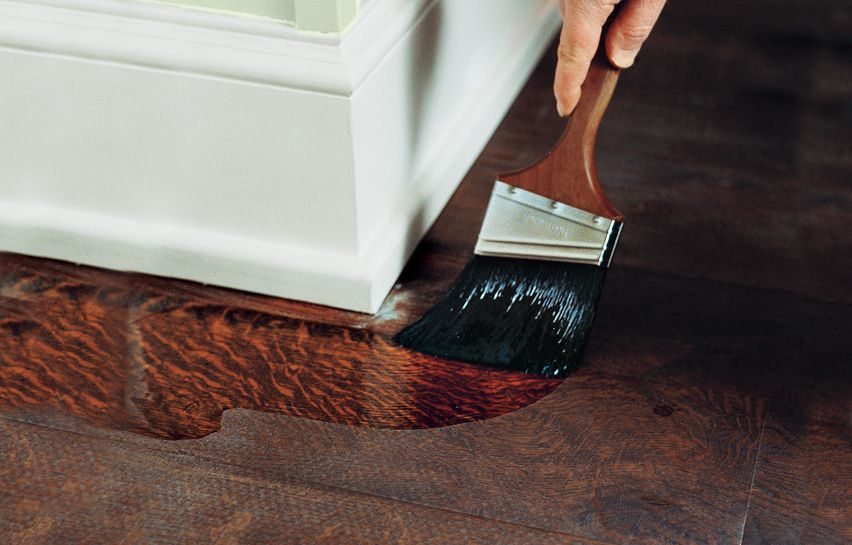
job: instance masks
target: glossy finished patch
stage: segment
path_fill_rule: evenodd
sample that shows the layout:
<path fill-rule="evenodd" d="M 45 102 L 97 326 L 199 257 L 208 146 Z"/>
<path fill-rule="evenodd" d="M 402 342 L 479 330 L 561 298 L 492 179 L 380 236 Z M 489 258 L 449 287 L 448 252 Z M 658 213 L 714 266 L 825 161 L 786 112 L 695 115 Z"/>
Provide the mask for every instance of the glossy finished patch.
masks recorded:
<path fill-rule="evenodd" d="M 545 396 L 559 385 L 559 380 L 444 361 L 396 347 L 382 335 L 347 326 L 327 324 L 245 308 L 214 298 L 202 299 L 180 291 L 189 284 L 169 281 L 174 289 L 158 290 L 145 276 L 101 271 L 0 253 L 0 407 L 1 411 L 59 409 L 94 425 L 171 439 L 198 438 L 218 430 L 224 409 L 245 408 L 355 426 L 385 428 L 429 428 L 484 419 L 515 411 Z"/>

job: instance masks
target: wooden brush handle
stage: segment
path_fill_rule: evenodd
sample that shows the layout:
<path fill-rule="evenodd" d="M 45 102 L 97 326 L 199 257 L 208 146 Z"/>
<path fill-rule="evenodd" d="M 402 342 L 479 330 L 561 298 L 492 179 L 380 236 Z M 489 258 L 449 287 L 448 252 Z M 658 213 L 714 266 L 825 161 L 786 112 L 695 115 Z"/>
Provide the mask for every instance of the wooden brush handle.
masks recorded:
<path fill-rule="evenodd" d="M 578 104 L 567 124 L 559 141 L 546 157 L 537 163 L 520 171 L 498 177 L 506 183 L 607 218 L 622 220 L 621 216 L 608 200 L 601 187 L 597 177 L 594 159 L 594 147 L 598 127 L 614 91 L 620 71 L 612 65 L 606 57 L 603 46 L 601 46 L 591 65 L 587 76 L 582 86 L 582 93 Z"/>

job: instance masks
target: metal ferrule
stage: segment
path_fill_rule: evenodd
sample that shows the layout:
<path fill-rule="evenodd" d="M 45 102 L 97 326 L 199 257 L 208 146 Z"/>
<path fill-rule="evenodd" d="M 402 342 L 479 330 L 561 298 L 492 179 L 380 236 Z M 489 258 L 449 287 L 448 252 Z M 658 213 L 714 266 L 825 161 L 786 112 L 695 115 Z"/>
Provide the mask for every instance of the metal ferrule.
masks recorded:
<path fill-rule="evenodd" d="M 622 228 L 622 222 L 599 216 L 563 203 L 556 202 L 531 192 L 516 188 L 498 180 L 495 184 L 475 250 L 476 255 L 534 259 L 609 266 Z"/>

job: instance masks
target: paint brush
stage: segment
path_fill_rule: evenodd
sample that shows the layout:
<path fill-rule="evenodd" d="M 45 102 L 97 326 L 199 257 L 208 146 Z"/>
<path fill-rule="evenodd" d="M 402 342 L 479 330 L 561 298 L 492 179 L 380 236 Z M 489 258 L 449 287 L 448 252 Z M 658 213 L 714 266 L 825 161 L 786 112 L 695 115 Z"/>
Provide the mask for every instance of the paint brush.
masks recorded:
<path fill-rule="evenodd" d="M 443 298 L 418 321 L 397 334 L 394 340 L 404 347 L 444 358 L 551 376 L 563 376 L 578 366 L 590 331 L 607 270 L 622 228 L 622 217 L 606 198 L 598 181 L 594 160 L 594 146 L 597 129 L 617 83 L 619 70 L 611 65 L 601 47 L 592 63 L 582 89 L 581 99 L 568 121 L 559 141 L 544 159 L 520 171 L 497 177 L 472 259 Z"/>

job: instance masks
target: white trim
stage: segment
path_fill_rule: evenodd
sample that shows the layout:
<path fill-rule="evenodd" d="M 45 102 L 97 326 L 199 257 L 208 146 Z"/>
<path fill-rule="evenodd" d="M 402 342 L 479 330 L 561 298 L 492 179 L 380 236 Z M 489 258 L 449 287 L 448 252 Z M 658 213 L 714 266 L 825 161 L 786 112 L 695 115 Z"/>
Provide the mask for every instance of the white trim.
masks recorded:
<path fill-rule="evenodd" d="M 361 264 L 357 259 L 280 244 L 269 243 L 201 230 L 159 225 L 41 205 L 7 204 L 0 202 L 0 247 L 5 251 L 33 254 L 89 265 L 191 280 L 332 306 L 340 306 L 342 300 L 358 310 L 370 311 L 376 307 L 368 298 L 370 281 L 361 270 Z"/>
<path fill-rule="evenodd" d="M 272 1 L 264 0 L 131 0 L 142 2 L 153 2 L 208 12 L 265 20 L 270 20 L 289 25 L 302 31 L 316 31 L 326 33 L 338 33 L 345 30 L 357 18 L 358 0 L 276 0 Z"/>
<path fill-rule="evenodd" d="M 424 235 L 496 127 L 559 24 L 554 2 L 502 0 L 442 5 L 441 0 L 373 0 L 364 3 L 358 22 L 342 36 L 306 36 L 274 23 L 117 0 L 0 0 L 0 64 L 12 84 L 0 86 L 0 116 L 12 129 L 0 133 L 0 145 L 11 152 L 0 160 L 0 249 L 106 267 L 181 278 L 367 312 L 376 311 L 420 238 Z M 470 33 L 468 22 L 491 5 L 502 6 L 487 14 L 495 30 L 484 37 Z M 432 63 L 434 71 L 425 81 L 417 70 Z M 395 158 L 387 169 L 381 161 Z"/>
<path fill-rule="evenodd" d="M 175 5 L 160 4 L 155 1 L 117 0 L 4 0 L 5 2 L 60 9 L 75 13 L 125 18 L 133 20 L 154 23 L 172 24 L 259 36 L 325 43 L 339 43 L 339 36 L 335 34 L 309 33 L 299 32 L 289 26 L 268 18 L 239 16 L 232 14 L 202 10 Z M 63 17 L 74 17 L 70 13 Z M 38 14 L 39 10 L 32 13 Z"/>
<path fill-rule="evenodd" d="M 380 63 L 401 40 L 416 27 L 419 20 L 436 6 L 441 0 L 374 0 L 363 3 L 356 23 L 341 37 L 340 50 L 343 58 L 347 65 L 353 94 Z"/>
<path fill-rule="evenodd" d="M 419 166 L 409 185 L 415 191 L 405 193 L 377 230 L 376 235 L 365 246 L 362 260 L 366 265 L 365 273 L 372 281 L 371 292 L 372 312 L 378 309 L 419 242 L 440 214 L 466 173 L 490 138 L 506 113 L 560 24 L 554 4 L 539 1 L 536 11 L 522 24 L 504 52 L 515 53 L 504 57 L 505 63 L 495 63 L 483 80 L 490 82 L 486 94 L 467 96 L 461 111 L 465 113 L 448 122 L 442 145 L 434 150 Z M 417 224 L 412 224 L 412 218 L 418 218 Z"/>
<path fill-rule="evenodd" d="M 346 96 L 350 96 L 423 13 L 439 0 L 367 1 L 356 23 L 344 35 L 304 33 L 272 21 L 205 12 L 175 6 L 115 0 L 0 0 L 0 46 L 101 61 L 112 62 Z"/>

